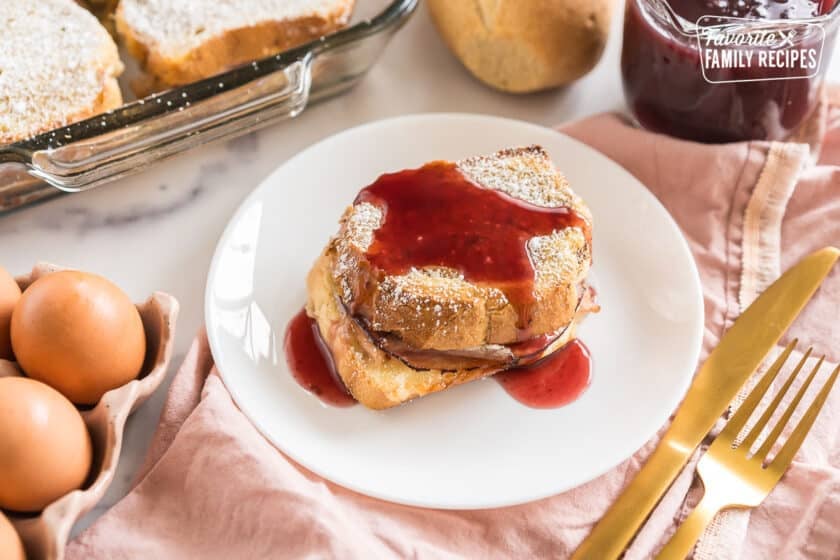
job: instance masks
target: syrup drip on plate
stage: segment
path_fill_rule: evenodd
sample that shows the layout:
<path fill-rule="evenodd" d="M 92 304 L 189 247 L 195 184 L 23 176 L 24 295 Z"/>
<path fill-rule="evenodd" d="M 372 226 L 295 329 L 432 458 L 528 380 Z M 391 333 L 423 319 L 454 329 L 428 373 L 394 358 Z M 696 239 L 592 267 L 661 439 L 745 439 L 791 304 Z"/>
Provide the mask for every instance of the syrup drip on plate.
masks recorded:
<path fill-rule="evenodd" d="M 338 407 L 348 407 L 357 403 L 346 388 L 336 372 L 332 357 L 321 336 L 316 322 L 307 315 L 302 309 L 290 322 L 286 331 L 284 345 L 287 363 L 295 379 L 303 388 L 317 396 L 326 404 Z"/>
<path fill-rule="evenodd" d="M 439 266 L 459 270 L 467 281 L 500 287 L 519 315 L 519 327 L 526 334 L 535 300 L 534 291 L 534 269 L 527 250 L 527 243 L 532 238 L 576 226 L 588 231 L 586 221 L 568 207 L 540 207 L 514 198 L 498 191 L 480 187 L 471 181 L 452 162 L 434 162 L 417 169 L 384 175 L 358 194 L 355 204 L 367 202 L 381 209 L 384 217 L 383 222 L 375 232 L 366 256 L 373 266 L 389 275 L 401 275 L 414 268 Z"/>
<path fill-rule="evenodd" d="M 499 373 L 495 377 L 504 389 L 514 398 L 527 406 L 534 408 L 556 408 L 569 404 L 578 398 L 589 385 L 591 377 L 591 358 L 588 348 L 576 338 L 562 348 L 532 364 Z"/>

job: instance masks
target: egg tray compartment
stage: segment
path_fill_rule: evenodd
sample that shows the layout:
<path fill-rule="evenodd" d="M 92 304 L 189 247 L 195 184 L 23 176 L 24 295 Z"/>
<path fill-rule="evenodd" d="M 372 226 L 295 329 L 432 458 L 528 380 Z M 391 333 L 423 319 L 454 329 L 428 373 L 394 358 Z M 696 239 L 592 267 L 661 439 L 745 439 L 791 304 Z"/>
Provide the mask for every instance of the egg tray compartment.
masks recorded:
<path fill-rule="evenodd" d="M 127 417 L 143 403 L 160 385 L 165 377 L 173 351 L 175 328 L 179 305 L 173 296 L 156 291 L 148 300 L 137 306 L 144 328 L 147 344 L 145 360 L 139 376 L 121 387 L 108 391 L 95 407 L 80 410 L 92 440 L 94 452 L 92 467 L 86 483 L 82 489 L 73 491 L 50 504 L 39 514 L 20 514 L 13 512 L 5 512 L 21 536 L 29 560 L 61 560 L 73 525 L 101 500 L 114 478 L 122 446 L 124 427 Z M 29 276 L 17 278 L 22 291 L 40 277 L 63 268 L 47 264 L 37 264 Z M 23 374 L 14 362 L 0 360 L 0 377 Z"/>

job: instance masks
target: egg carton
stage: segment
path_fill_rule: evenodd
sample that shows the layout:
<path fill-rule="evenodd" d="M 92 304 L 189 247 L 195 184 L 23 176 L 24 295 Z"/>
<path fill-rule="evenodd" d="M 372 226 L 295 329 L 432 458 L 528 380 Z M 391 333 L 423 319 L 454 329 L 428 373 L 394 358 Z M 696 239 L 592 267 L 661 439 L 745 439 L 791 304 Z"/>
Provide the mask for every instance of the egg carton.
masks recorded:
<path fill-rule="evenodd" d="M 175 327 L 179 304 L 173 296 L 160 292 L 156 292 L 143 303 L 137 306 L 143 324 L 147 342 L 146 358 L 139 376 L 126 384 L 107 392 L 95 407 L 80 411 L 93 442 L 94 454 L 93 465 L 86 484 L 82 489 L 73 491 L 50 504 L 39 515 L 7 514 L 22 539 L 29 560 L 62 560 L 70 533 L 75 523 L 101 500 L 114 478 L 122 446 L 125 420 L 135 410 L 159 387 L 165 377 L 173 351 Z M 22 291 L 40 277 L 63 268 L 53 265 L 41 263 L 35 266 L 31 274 L 17 279 Z M 0 377 L 23 374 L 15 363 L 0 359 Z"/>

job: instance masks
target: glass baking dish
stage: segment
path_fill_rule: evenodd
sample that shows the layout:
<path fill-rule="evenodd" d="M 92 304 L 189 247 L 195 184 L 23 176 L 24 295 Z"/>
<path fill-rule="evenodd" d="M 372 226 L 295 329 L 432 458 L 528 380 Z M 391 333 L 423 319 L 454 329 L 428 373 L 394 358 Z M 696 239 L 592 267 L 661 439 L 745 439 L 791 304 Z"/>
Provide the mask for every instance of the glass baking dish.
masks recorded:
<path fill-rule="evenodd" d="M 390 39 L 416 9 L 418 0 L 393 0 L 387 3 L 360 0 L 356 5 L 354 21 L 349 27 L 291 50 L 246 64 L 219 75 L 132 102 L 112 111 L 12 144 L 0 146 L 0 213 L 45 200 L 62 193 L 80 192 L 136 172 L 160 160 L 214 140 L 232 138 L 301 113 L 310 104 L 342 93 L 354 86 L 374 64 Z"/>

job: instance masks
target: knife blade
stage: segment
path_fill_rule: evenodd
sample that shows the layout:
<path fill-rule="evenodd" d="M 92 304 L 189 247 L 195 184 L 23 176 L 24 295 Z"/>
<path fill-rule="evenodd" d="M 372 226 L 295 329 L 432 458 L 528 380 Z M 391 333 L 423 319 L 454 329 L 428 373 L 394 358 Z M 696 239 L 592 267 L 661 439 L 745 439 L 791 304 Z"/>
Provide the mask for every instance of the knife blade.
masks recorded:
<path fill-rule="evenodd" d="M 840 256 L 840 249 L 827 247 L 809 255 L 787 271 L 760 295 L 741 315 L 724 335 L 697 373 L 670 426 L 644 466 L 572 556 L 573 560 L 607 560 L 619 557 L 704 438 L 750 376 L 758 367 L 808 302 Z"/>

